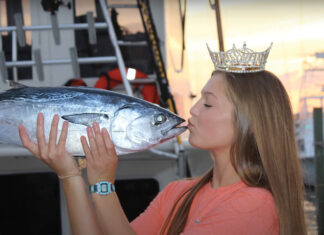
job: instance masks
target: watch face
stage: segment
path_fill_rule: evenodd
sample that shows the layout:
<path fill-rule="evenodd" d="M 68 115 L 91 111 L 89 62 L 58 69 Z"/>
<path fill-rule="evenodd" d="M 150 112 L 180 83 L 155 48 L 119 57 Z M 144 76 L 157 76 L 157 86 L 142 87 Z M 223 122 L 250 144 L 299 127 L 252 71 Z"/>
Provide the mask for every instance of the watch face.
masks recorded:
<path fill-rule="evenodd" d="M 108 192 L 108 184 L 101 184 L 101 192 L 105 193 Z"/>

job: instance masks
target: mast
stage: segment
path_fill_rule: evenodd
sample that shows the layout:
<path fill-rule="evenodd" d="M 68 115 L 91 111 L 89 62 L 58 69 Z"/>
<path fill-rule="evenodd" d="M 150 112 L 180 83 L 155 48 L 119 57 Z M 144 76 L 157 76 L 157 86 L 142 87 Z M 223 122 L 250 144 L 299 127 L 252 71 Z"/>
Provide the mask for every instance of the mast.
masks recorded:
<path fill-rule="evenodd" d="M 220 9 L 219 0 L 214 0 L 214 4 L 212 4 L 211 0 L 209 0 L 210 5 L 213 10 L 215 10 L 216 19 L 217 29 L 218 39 L 219 45 L 219 49 L 220 51 L 224 51 L 224 44 L 222 28 L 221 18 Z"/>

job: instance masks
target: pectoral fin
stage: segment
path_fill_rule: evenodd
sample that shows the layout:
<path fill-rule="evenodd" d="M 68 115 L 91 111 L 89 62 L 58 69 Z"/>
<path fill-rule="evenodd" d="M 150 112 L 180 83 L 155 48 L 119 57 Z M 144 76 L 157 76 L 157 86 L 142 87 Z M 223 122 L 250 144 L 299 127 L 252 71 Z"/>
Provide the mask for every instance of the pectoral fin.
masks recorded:
<path fill-rule="evenodd" d="M 78 114 L 66 115 L 62 116 L 63 119 L 72 123 L 77 124 L 88 126 L 92 127 L 93 122 L 95 122 L 99 123 L 99 125 L 109 120 L 109 116 L 107 114 L 95 113 L 82 113 Z"/>
<path fill-rule="evenodd" d="M 10 89 L 14 89 L 27 87 L 29 87 L 25 85 L 15 81 L 11 80 L 7 80 L 8 84 L 9 82 Z"/>

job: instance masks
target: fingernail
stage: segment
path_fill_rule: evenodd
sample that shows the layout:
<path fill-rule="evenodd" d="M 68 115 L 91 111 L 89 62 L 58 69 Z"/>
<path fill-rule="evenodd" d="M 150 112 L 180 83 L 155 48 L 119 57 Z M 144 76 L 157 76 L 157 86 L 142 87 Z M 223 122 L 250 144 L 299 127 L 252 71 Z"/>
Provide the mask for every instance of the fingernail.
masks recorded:
<path fill-rule="evenodd" d="M 98 123 L 96 122 L 94 122 L 94 124 L 93 128 L 96 132 L 100 131 L 100 128 Z"/>
<path fill-rule="evenodd" d="M 44 119 L 44 115 L 41 113 L 39 113 L 38 116 L 39 119 L 42 120 Z"/>

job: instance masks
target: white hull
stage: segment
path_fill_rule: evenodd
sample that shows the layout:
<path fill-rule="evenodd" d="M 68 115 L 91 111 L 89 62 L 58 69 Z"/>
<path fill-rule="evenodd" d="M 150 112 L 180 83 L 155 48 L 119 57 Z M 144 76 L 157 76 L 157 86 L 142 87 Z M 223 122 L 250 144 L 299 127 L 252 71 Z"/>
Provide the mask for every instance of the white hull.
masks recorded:
<path fill-rule="evenodd" d="M 179 164 L 178 159 L 160 156 L 149 151 L 144 151 L 119 157 L 119 163 L 115 182 L 128 180 L 133 181 L 145 179 L 151 179 L 158 182 L 159 190 L 163 189 L 166 185 L 172 181 L 180 179 L 179 172 Z M 38 173 L 53 172 L 51 169 L 29 153 L 27 149 L 0 145 L 0 150 L 1 154 L 0 159 L 0 175 L 7 175 L 33 174 Z M 185 141 L 184 145 L 188 159 L 189 169 L 191 172 L 192 176 L 198 176 L 202 174 L 212 167 L 212 161 L 208 152 L 196 149 L 192 147 Z M 61 230 L 63 235 L 71 234 L 66 205 L 61 184 L 58 196 L 60 203 Z M 156 147 L 157 150 L 169 152 L 171 154 L 174 148 L 174 142 L 170 141 Z M 86 181 L 86 173 L 84 169 L 83 176 Z"/>

